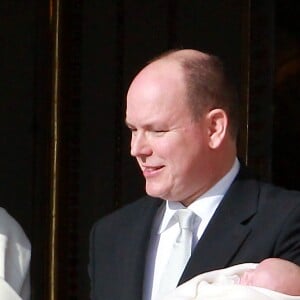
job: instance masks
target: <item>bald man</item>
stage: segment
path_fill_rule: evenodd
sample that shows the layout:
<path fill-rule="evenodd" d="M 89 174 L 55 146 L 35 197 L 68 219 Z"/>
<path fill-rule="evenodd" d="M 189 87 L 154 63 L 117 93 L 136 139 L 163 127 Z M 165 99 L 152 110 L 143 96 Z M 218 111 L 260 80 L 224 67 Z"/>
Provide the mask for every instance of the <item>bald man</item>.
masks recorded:
<path fill-rule="evenodd" d="M 136 160 L 145 179 L 145 191 L 147 195 L 96 222 L 91 232 L 89 273 L 91 281 L 91 300 L 159 300 L 172 289 L 195 276 L 208 271 L 227 267 L 244 262 L 258 262 L 268 257 L 281 257 L 300 264 L 300 196 L 298 192 L 291 192 L 256 180 L 238 158 L 236 144 L 239 125 L 239 101 L 236 90 L 219 58 L 193 49 L 168 51 L 154 59 L 142 69 L 132 81 L 127 94 L 126 123 L 131 133 L 131 154 Z M 193 216 L 189 237 L 191 253 L 182 270 L 172 271 L 168 284 L 164 284 L 163 276 L 169 269 L 167 263 L 174 251 L 173 246 L 181 232 L 177 217 L 181 209 L 191 212 Z"/>

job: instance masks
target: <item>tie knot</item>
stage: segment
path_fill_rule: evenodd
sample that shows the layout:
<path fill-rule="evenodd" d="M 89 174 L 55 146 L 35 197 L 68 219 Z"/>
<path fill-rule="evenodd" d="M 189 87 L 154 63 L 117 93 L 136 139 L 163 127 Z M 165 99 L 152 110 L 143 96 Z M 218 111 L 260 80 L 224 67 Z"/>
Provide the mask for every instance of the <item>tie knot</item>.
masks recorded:
<path fill-rule="evenodd" d="M 192 230 L 193 222 L 195 215 L 191 210 L 187 209 L 181 209 L 176 212 L 176 214 L 178 219 L 179 225 L 181 229 L 187 229 Z"/>

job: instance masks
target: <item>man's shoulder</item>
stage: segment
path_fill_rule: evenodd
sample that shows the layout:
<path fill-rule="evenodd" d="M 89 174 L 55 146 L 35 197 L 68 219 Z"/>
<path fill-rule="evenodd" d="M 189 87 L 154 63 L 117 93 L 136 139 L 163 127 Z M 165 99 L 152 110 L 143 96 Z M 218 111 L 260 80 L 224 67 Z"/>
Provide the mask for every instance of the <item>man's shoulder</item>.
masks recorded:
<path fill-rule="evenodd" d="M 260 181 L 259 183 L 261 191 L 263 192 L 262 196 L 268 196 L 274 198 L 280 198 L 284 197 L 284 198 L 288 197 L 290 199 L 300 199 L 300 191 L 296 190 L 289 189 L 282 186 L 277 185 L 272 183 Z"/>
<path fill-rule="evenodd" d="M 269 201 L 280 202 L 284 200 L 297 205 L 300 200 L 300 191 L 288 189 L 284 187 L 265 180 L 260 179 L 254 175 L 254 173 L 248 168 L 243 167 L 240 172 L 233 184 L 233 187 L 235 187 L 235 191 L 237 186 L 239 191 L 247 192 L 249 194 L 253 196 L 256 195 L 260 200 Z"/>
<path fill-rule="evenodd" d="M 162 199 L 155 198 L 148 196 L 144 196 L 140 198 L 119 208 L 112 212 L 102 217 L 95 222 L 93 227 L 94 229 L 100 227 L 121 226 L 126 225 L 129 223 L 136 222 L 141 219 L 146 215 L 150 215 L 154 214 L 157 209 L 162 203 Z"/>
<path fill-rule="evenodd" d="M 253 193 L 257 194 L 258 198 L 261 200 L 278 202 L 285 201 L 297 204 L 298 202 L 300 205 L 300 191 L 296 190 L 292 190 L 282 186 L 263 180 L 255 178 L 244 178 L 238 182 L 237 181 L 237 185 L 242 186 L 243 184 L 243 188 L 248 190 L 248 193 L 253 194 Z"/>
<path fill-rule="evenodd" d="M 280 186 L 275 185 L 270 183 L 260 182 L 259 185 L 260 189 L 259 190 L 259 205 L 262 209 L 265 208 L 269 210 L 274 212 L 278 212 L 278 214 L 285 214 L 287 215 L 300 212 L 300 192 L 296 190 L 290 190 Z"/>

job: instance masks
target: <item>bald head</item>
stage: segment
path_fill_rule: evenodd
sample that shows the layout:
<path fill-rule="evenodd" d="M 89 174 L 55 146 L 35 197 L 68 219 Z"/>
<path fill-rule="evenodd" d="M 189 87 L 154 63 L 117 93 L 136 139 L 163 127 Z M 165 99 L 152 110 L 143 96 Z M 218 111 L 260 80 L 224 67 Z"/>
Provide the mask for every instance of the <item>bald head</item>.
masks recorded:
<path fill-rule="evenodd" d="M 180 50 L 170 50 L 165 52 L 151 60 L 148 64 L 150 64 L 153 62 L 163 59 L 173 59 L 177 61 L 179 61 L 187 59 L 208 59 L 211 55 L 208 54 L 197 50 L 191 49 L 182 49 Z"/>
<path fill-rule="evenodd" d="M 238 132 L 239 124 L 239 103 L 238 94 L 236 88 L 231 81 L 229 74 L 227 74 L 224 66 L 218 57 L 192 49 L 184 49 L 180 50 L 173 50 L 166 52 L 150 61 L 146 67 L 140 72 L 149 71 L 154 67 L 161 66 L 168 66 L 166 76 L 170 76 L 173 71 L 180 73 L 186 92 L 186 99 L 193 118 L 196 120 L 202 117 L 207 111 L 215 108 L 219 108 L 224 110 L 228 116 L 229 120 L 229 124 L 228 129 L 231 135 L 235 138 Z"/>

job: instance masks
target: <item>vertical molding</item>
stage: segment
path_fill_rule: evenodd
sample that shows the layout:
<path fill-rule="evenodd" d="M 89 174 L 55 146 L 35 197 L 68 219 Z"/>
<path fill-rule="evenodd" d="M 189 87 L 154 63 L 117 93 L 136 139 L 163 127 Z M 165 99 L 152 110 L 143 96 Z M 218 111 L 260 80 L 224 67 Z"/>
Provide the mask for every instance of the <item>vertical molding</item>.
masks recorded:
<path fill-rule="evenodd" d="M 57 229 L 58 222 L 57 213 L 58 208 L 57 205 L 57 194 L 58 172 L 59 132 L 59 123 L 58 112 L 59 96 L 60 74 L 60 47 L 59 38 L 60 16 L 60 0 L 50 0 L 50 25 L 52 37 L 52 101 L 51 140 L 51 190 L 50 207 L 51 211 L 50 224 L 50 240 L 49 259 L 50 263 L 49 274 L 49 300 L 56 300 L 57 288 L 56 276 L 57 272 L 57 242 L 58 238 Z"/>
<path fill-rule="evenodd" d="M 249 163 L 249 119 L 250 97 L 250 77 L 251 55 L 251 42 L 250 44 L 251 36 L 251 0 L 244 0 L 241 17 L 242 19 L 242 43 L 241 47 L 242 51 L 241 75 L 242 73 L 241 90 L 241 122 L 242 124 L 238 143 L 239 149 L 238 148 L 239 154 L 247 166 Z"/>
<path fill-rule="evenodd" d="M 52 104 L 52 148 L 51 215 L 50 223 L 51 227 L 50 268 L 50 300 L 65 299 L 77 299 L 79 285 L 78 278 L 78 253 L 79 245 L 78 241 L 79 199 L 79 178 L 80 144 L 79 138 L 80 126 L 81 76 L 81 17 L 82 0 L 74 0 L 67 3 L 60 0 L 52 1 L 52 14 L 53 51 L 52 55 L 53 59 Z"/>

